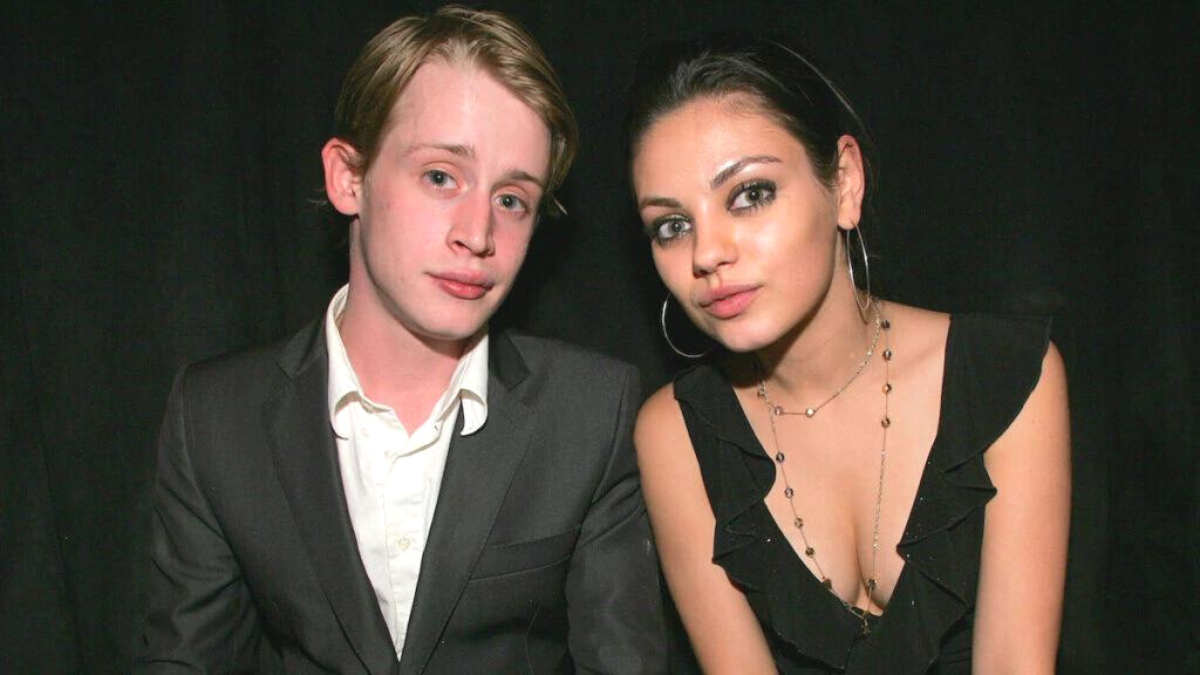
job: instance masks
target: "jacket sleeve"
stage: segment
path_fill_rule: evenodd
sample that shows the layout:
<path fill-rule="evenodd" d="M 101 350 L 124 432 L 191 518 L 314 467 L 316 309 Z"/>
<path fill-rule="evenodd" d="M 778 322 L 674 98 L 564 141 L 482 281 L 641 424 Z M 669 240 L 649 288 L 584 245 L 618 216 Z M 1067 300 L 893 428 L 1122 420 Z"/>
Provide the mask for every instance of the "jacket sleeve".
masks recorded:
<path fill-rule="evenodd" d="M 666 673 L 666 640 L 657 561 L 641 491 L 631 433 L 640 400 L 638 371 L 627 367 L 624 374 L 607 467 L 585 519 L 572 559 L 566 585 L 569 625 L 569 649 L 578 673 L 632 674 Z"/>
<path fill-rule="evenodd" d="M 247 585 L 243 582 L 237 561 L 208 502 L 193 460 L 189 424 L 194 424 L 188 405 L 188 383 L 185 368 L 176 378 L 159 438 L 151 529 L 151 564 L 148 573 L 148 612 L 135 645 L 134 673 L 234 673 L 255 672 L 260 624 Z"/>

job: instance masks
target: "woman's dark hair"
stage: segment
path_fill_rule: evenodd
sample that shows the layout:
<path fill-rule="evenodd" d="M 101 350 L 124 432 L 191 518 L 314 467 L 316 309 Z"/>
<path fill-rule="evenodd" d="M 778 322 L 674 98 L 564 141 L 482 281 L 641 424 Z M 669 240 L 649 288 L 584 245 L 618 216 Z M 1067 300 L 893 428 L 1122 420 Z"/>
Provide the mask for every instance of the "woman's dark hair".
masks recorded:
<path fill-rule="evenodd" d="M 631 103 L 625 125 L 627 159 L 631 161 L 646 131 L 661 117 L 698 98 L 740 95 L 749 97 L 756 108 L 771 116 L 804 146 L 813 164 L 816 175 L 828 189 L 836 182 L 838 162 L 838 139 L 845 134 L 854 135 L 862 149 L 869 188 L 872 182 L 867 157 L 870 147 L 870 139 L 861 121 L 844 95 L 801 51 L 772 38 L 746 35 L 720 35 L 692 44 L 665 44 L 642 55 L 632 90 Z"/>

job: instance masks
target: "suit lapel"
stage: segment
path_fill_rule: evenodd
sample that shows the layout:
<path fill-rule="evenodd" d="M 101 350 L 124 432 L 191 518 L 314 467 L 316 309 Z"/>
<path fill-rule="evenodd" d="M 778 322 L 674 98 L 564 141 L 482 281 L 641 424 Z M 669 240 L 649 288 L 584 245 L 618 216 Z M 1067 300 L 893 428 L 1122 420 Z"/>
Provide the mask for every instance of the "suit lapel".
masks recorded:
<path fill-rule="evenodd" d="M 483 427 L 469 436 L 461 436 L 462 418 L 461 414 L 449 449 L 436 509 L 422 563 L 399 670 L 405 675 L 413 675 L 424 672 L 434 649 L 470 577 L 527 447 L 533 428 L 529 410 L 512 390 L 528 375 L 523 360 L 507 337 L 501 333 L 490 338 L 488 405 L 487 421 Z"/>
<path fill-rule="evenodd" d="M 369 672 L 378 675 L 394 672 L 396 661 L 391 639 L 360 557 L 346 505 L 337 457 L 337 451 L 327 412 L 327 359 L 322 324 L 318 323 L 295 338 L 281 353 L 280 364 L 291 378 L 290 383 L 265 406 L 265 422 L 271 442 L 275 468 L 317 576 L 348 640 Z"/>

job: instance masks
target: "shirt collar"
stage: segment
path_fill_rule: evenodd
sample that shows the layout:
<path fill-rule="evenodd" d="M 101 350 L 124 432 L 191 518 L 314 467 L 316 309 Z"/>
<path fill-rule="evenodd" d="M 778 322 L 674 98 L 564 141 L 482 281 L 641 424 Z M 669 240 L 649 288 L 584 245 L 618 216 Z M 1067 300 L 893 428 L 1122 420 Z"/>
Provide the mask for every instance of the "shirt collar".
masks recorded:
<path fill-rule="evenodd" d="M 449 387 L 435 408 L 435 414 L 443 416 L 449 413 L 457 401 L 461 401 L 462 405 L 463 424 L 462 435 L 470 435 L 483 426 L 487 418 L 488 365 L 489 339 L 486 324 L 471 339 L 451 379 Z"/>
<path fill-rule="evenodd" d="M 370 411 L 389 410 L 387 406 L 376 403 L 365 395 L 351 364 L 340 335 L 338 320 L 344 311 L 348 293 L 348 283 L 334 295 L 327 308 L 324 327 L 329 363 L 327 402 L 329 415 L 334 432 L 341 438 L 348 439 L 353 430 L 349 415 L 343 414 L 350 403 L 357 402 Z M 431 418 L 443 418 L 454 410 L 455 404 L 461 400 L 463 420 L 462 436 L 472 434 L 485 424 L 487 416 L 489 342 L 486 324 L 472 337 L 451 378 L 447 389 L 434 406 Z"/>

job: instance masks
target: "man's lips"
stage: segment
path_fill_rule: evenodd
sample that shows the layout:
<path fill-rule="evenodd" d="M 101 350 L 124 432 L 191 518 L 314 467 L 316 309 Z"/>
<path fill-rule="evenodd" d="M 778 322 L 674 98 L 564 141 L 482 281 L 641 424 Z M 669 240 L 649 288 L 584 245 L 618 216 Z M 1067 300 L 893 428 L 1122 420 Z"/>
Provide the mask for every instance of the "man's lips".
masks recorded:
<path fill-rule="evenodd" d="M 476 272 L 462 270 L 431 273 L 431 278 L 446 292 L 452 296 L 460 299 L 475 300 L 483 297 L 496 284 L 484 274 Z"/>
<path fill-rule="evenodd" d="M 705 291 L 701 296 L 697 304 L 711 315 L 719 319 L 729 319 L 741 314 L 756 296 L 759 287 L 754 285 L 728 285 Z"/>

